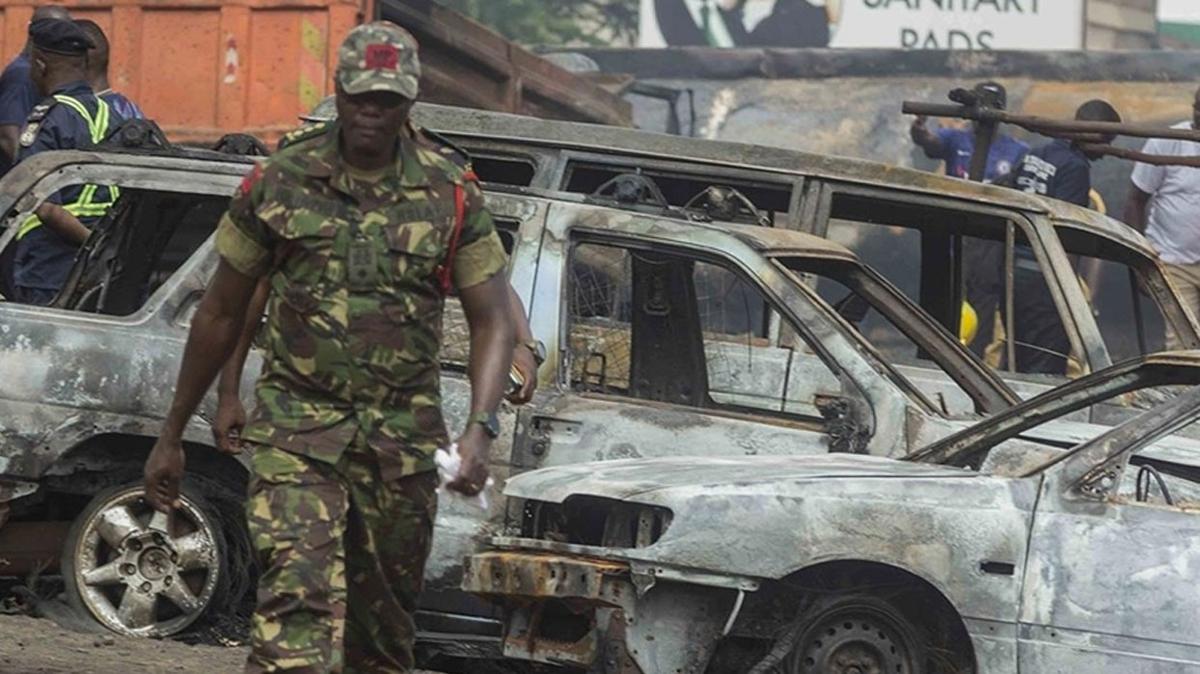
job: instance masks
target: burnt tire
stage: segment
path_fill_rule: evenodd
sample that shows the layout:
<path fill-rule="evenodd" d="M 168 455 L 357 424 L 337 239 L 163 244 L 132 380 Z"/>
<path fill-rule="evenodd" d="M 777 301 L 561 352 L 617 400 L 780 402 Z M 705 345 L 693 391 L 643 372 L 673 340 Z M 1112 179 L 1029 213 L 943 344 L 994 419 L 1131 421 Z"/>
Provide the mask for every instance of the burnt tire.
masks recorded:
<path fill-rule="evenodd" d="M 205 496 L 186 484 L 180 494 L 183 505 L 168 517 L 153 510 L 143 497 L 141 481 L 116 486 L 98 493 L 80 513 L 70 528 L 60 559 L 67 601 L 78 611 L 111 631 L 132 636 L 165 637 L 181 633 L 215 607 L 226 607 L 229 603 L 231 564 L 226 554 L 228 527 Z"/>
<path fill-rule="evenodd" d="M 780 670 L 786 674 L 925 674 L 926 639 L 921 628 L 910 621 L 899 607 L 886 599 L 855 593 L 824 598 L 804 614 L 804 624 L 794 650 L 787 657 Z"/>

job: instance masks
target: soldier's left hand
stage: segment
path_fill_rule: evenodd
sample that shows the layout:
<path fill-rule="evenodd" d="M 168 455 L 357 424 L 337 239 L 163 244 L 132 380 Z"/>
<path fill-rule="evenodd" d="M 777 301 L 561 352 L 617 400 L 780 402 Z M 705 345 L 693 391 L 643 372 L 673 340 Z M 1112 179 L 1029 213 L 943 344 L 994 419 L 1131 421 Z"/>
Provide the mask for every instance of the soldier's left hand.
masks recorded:
<path fill-rule="evenodd" d="M 491 442 L 479 424 L 472 424 L 464 434 L 457 441 L 461 464 L 457 475 L 446 484 L 447 488 L 468 496 L 474 496 L 481 492 L 488 480 L 488 459 Z"/>

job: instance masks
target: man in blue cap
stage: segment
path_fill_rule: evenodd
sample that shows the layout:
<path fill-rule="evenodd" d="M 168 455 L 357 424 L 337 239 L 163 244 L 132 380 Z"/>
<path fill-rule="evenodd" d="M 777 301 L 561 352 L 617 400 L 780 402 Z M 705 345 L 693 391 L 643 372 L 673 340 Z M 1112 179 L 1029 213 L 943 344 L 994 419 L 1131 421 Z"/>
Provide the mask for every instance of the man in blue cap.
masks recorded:
<path fill-rule="evenodd" d="M 945 175 L 967 179 L 974 150 L 974 129 L 942 128 L 931 132 L 926 126 L 926 117 L 917 116 L 910 129 L 912 140 L 922 149 L 928 158 L 945 160 Z M 1002 132 L 997 134 L 989 151 L 983 182 L 992 183 L 1000 180 L 1015 171 L 1030 148 L 1026 144 Z M 1001 110 L 1005 109 L 1007 101 L 1006 89 L 997 82 L 984 82 L 975 87 L 976 92 L 993 100 Z"/>
<path fill-rule="evenodd" d="M 0 76 L 0 175 L 6 173 L 15 162 L 18 150 L 18 138 L 28 116 L 40 98 L 30 75 L 30 53 L 33 43 L 28 40 L 23 50 L 5 68 Z M 31 21 L 46 19 L 71 19 L 67 9 L 58 5 L 46 5 L 37 8 L 34 12 Z"/>
<path fill-rule="evenodd" d="M 41 152 L 89 147 L 101 141 L 124 120 L 103 100 L 95 96 L 87 81 L 86 56 L 93 43 L 74 21 L 58 19 L 40 19 L 30 24 L 31 54 L 31 76 L 43 101 L 33 109 L 19 138 L 19 162 Z M 71 185 L 54 194 L 19 226 L 13 284 L 16 301 L 44 306 L 52 301 L 65 281 L 79 247 L 90 234 L 92 228 L 117 199 L 117 188 L 98 185 Z"/>

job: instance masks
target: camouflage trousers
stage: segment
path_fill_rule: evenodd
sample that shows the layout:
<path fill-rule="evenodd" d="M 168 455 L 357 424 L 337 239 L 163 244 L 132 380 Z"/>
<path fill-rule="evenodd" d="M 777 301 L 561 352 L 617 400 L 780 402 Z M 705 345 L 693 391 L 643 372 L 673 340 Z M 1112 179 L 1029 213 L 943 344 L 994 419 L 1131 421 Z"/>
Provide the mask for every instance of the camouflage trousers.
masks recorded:
<path fill-rule="evenodd" d="M 262 565 L 252 630 L 252 649 L 246 672 L 369 672 L 376 673 L 409 672 L 413 669 L 414 613 L 430 548 L 436 508 L 437 475 L 435 470 L 383 483 L 375 456 L 357 440 L 335 466 L 264 445 L 255 446 L 248 505 L 249 529 Z"/>

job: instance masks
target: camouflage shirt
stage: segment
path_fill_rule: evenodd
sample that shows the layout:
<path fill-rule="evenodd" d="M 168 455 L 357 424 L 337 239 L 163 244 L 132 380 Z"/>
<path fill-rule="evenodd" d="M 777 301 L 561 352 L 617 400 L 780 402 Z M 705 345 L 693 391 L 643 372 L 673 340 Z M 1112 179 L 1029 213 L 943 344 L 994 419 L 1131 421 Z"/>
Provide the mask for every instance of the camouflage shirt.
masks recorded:
<path fill-rule="evenodd" d="M 506 258 L 477 184 L 458 166 L 430 147 L 403 139 L 396 165 L 367 180 L 340 162 L 336 128 L 286 148 L 258 166 L 243 182 L 218 228 L 216 246 L 225 262 L 251 277 L 267 276 L 272 290 L 264 339 L 267 356 L 257 389 L 258 405 L 243 435 L 249 441 L 267 444 L 323 461 L 336 462 L 358 431 L 379 456 L 385 480 L 433 469 L 433 451 L 448 442 L 441 411 L 438 358 L 444 300 L 437 270 L 446 260 L 455 219 L 455 184 L 465 186 L 466 213 L 452 270 L 453 285 L 461 289 L 482 283 L 504 269 Z"/>

